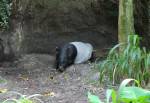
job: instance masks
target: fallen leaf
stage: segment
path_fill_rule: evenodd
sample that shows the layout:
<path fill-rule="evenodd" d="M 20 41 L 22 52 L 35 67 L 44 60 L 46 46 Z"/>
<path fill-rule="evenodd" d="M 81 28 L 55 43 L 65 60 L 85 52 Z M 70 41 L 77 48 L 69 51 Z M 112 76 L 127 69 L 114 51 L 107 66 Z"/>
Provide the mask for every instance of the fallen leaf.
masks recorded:
<path fill-rule="evenodd" d="M 53 92 L 45 92 L 43 93 L 42 94 L 42 95 L 47 96 L 49 96 L 54 97 L 55 95 L 55 93 Z"/>
<path fill-rule="evenodd" d="M 53 76 L 49 76 L 49 80 L 54 80 L 54 77 Z"/>
<path fill-rule="evenodd" d="M 19 78 L 25 81 L 28 81 L 30 79 L 28 77 L 24 76 L 20 76 Z"/>
<path fill-rule="evenodd" d="M 0 93 L 5 93 L 9 90 L 3 88 L 0 88 Z"/>

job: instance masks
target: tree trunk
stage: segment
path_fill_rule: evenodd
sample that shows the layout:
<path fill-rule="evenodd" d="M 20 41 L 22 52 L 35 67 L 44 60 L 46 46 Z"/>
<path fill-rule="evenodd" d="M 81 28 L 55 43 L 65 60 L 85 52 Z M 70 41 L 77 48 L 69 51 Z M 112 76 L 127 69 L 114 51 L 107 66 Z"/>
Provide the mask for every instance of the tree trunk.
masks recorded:
<path fill-rule="evenodd" d="M 133 34 L 135 33 L 134 26 L 134 22 L 133 7 L 133 0 L 120 0 L 119 3 L 119 13 L 118 28 L 118 39 L 119 43 L 123 43 L 127 42 L 127 38 L 129 34 Z"/>
<path fill-rule="evenodd" d="M 148 1 L 148 23 L 149 21 L 148 26 L 148 37 L 150 37 L 150 1 Z"/>

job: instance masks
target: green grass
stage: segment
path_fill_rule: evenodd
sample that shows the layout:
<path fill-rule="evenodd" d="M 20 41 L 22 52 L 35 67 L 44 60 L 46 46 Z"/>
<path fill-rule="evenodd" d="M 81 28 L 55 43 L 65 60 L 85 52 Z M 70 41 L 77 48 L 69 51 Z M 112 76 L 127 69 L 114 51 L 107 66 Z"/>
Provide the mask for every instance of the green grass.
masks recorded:
<path fill-rule="evenodd" d="M 147 52 L 145 48 L 141 48 L 140 45 L 140 37 L 137 35 L 129 35 L 128 37 L 128 41 L 127 43 L 119 44 L 115 46 L 110 50 L 108 55 L 106 59 L 107 60 L 105 60 L 98 64 L 98 67 L 100 71 L 100 80 L 101 84 L 103 82 L 105 77 L 108 78 L 108 81 L 112 81 L 114 83 L 112 84 L 118 83 L 122 80 L 126 78 L 133 78 L 137 80 L 144 85 L 148 83 L 150 79 L 150 52 Z M 125 48 L 120 51 L 122 52 L 119 52 L 119 48 Z"/>
<path fill-rule="evenodd" d="M 119 91 L 116 91 L 112 89 L 108 89 L 106 92 L 106 100 L 105 98 L 104 102 L 101 101 L 98 96 L 94 95 L 89 92 L 88 93 L 88 97 L 89 103 L 146 103 L 150 103 L 150 91 L 143 89 L 140 87 L 139 81 L 138 81 L 134 79 L 125 79 L 121 84 L 118 90 Z M 132 85 L 130 86 L 126 86 L 132 81 L 133 81 L 139 86 L 137 87 Z"/>
<path fill-rule="evenodd" d="M 1 103 L 45 103 L 42 101 L 38 98 L 36 98 L 43 95 L 37 94 L 31 95 L 29 96 L 23 95 L 17 92 L 11 92 L 13 91 L 9 92 L 5 92 L 7 93 L 17 95 L 20 97 L 18 98 L 11 98 L 7 99 Z"/>
<path fill-rule="evenodd" d="M 6 82 L 8 81 L 0 76 L 0 84 L 3 84 L 8 83 Z"/>

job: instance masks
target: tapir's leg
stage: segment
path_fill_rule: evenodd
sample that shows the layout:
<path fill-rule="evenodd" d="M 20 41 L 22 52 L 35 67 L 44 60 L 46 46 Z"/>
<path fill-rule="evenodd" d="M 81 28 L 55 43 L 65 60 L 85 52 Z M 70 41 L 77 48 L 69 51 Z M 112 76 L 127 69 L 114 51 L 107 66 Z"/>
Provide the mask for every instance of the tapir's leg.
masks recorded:
<path fill-rule="evenodd" d="M 59 69 L 59 63 L 57 59 L 55 61 L 55 68 L 58 69 Z"/>
<path fill-rule="evenodd" d="M 56 53 L 55 57 L 56 55 L 55 60 L 55 68 L 58 69 L 59 69 L 59 63 L 58 59 L 59 55 L 59 49 L 60 48 L 56 47 Z"/>
<path fill-rule="evenodd" d="M 94 62 L 96 59 L 96 51 L 93 51 L 90 59 L 89 60 L 90 62 Z"/>

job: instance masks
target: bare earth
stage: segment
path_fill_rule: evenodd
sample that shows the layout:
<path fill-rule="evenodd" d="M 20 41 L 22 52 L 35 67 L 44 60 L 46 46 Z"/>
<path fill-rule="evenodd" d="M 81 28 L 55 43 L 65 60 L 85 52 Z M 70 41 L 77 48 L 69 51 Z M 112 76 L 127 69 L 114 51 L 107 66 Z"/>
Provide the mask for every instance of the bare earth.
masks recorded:
<path fill-rule="evenodd" d="M 3 63 L 1 67 L 0 68 L 0 76 L 5 79 L 6 79 L 6 83 L 0 83 L 0 89 L 6 89 L 9 91 L 5 93 L 0 93 L 0 103 L 5 100 L 9 98 L 13 98 L 16 97 L 15 94 L 11 94 L 10 91 L 13 91 L 18 92 L 24 95 L 42 94 L 40 95 L 43 95 L 37 98 L 39 98 L 45 103 L 88 103 L 87 98 L 87 92 L 90 91 L 100 96 L 101 99 L 105 98 L 104 97 L 104 92 L 105 90 L 100 87 L 100 85 L 93 84 L 93 81 L 98 81 L 99 74 L 95 70 L 91 68 L 92 66 L 93 65 L 87 63 L 83 64 L 75 65 L 69 67 L 66 71 L 62 73 L 58 73 L 53 67 L 54 63 L 54 57 L 49 55 L 43 54 L 32 54 L 28 55 L 24 55 L 20 60 L 13 62 L 15 63 Z"/>

